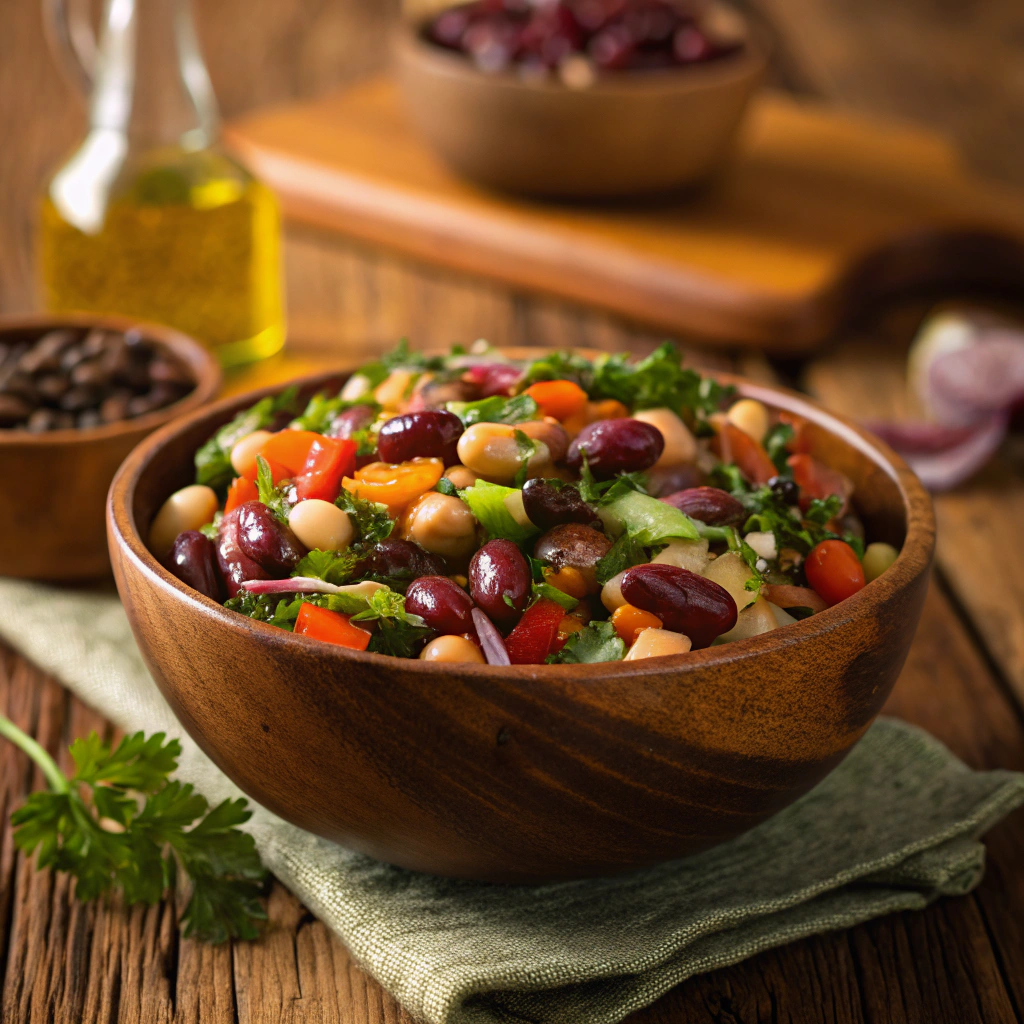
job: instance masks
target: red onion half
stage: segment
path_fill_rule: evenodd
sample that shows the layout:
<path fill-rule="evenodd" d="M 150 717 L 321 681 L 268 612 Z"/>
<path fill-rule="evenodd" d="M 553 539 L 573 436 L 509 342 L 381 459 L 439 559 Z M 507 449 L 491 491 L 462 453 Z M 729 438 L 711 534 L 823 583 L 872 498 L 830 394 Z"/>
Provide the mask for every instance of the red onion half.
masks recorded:
<path fill-rule="evenodd" d="M 470 611 L 477 630 L 480 645 L 488 664 L 494 665 L 509 666 L 511 662 L 503 638 L 488 616 L 480 609 L 475 607 Z"/>

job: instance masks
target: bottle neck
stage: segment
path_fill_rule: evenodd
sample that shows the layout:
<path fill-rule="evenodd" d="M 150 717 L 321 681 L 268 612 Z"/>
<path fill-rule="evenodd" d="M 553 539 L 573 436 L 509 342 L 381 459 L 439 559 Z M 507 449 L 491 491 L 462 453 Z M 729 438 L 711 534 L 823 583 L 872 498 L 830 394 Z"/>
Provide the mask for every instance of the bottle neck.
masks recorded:
<path fill-rule="evenodd" d="M 190 150 L 205 148 L 215 141 L 218 131 L 218 115 L 212 87 L 198 47 L 189 0 L 106 0 L 90 117 L 92 129 L 113 131 L 126 137 L 129 148 L 152 148 L 174 144 Z"/>

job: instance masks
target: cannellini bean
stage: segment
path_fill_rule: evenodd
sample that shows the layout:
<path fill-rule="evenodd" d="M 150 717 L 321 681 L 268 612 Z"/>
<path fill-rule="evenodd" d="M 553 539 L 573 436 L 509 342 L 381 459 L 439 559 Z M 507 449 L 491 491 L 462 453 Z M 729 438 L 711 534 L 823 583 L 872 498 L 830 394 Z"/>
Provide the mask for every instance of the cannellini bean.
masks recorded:
<path fill-rule="evenodd" d="M 691 650 L 691 641 L 689 637 L 676 632 L 655 628 L 643 629 L 623 660 L 628 661 L 633 661 L 647 658 L 686 653 Z"/>
<path fill-rule="evenodd" d="M 752 399 L 741 399 L 731 406 L 727 414 L 728 421 L 748 435 L 759 444 L 763 442 L 769 427 L 769 417 L 766 407 L 759 401 Z"/>
<path fill-rule="evenodd" d="M 468 555 L 477 547 L 476 520 L 471 511 L 459 498 L 435 492 L 427 492 L 410 507 L 403 518 L 403 536 L 429 552 L 449 558 L 460 558 Z"/>
<path fill-rule="evenodd" d="M 896 548 L 886 543 L 876 542 L 867 546 L 862 562 L 867 583 L 880 577 L 895 561 L 899 554 Z"/>
<path fill-rule="evenodd" d="M 469 639 L 458 635 L 444 635 L 433 640 L 424 647 L 419 656 L 420 660 L 435 662 L 456 663 L 485 663 L 485 659 L 479 647 Z"/>
<path fill-rule="evenodd" d="M 775 535 L 771 532 L 755 532 L 745 534 L 744 540 L 760 558 L 770 561 L 778 557 L 778 552 Z"/>
<path fill-rule="evenodd" d="M 362 374 L 353 374 L 342 388 L 340 396 L 346 402 L 353 401 L 357 401 L 367 396 L 371 390 L 371 383 L 369 378 Z"/>
<path fill-rule="evenodd" d="M 655 563 L 670 564 L 701 575 L 710 560 L 709 551 L 709 540 L 703 539 L 694 541 L 688 540 L 676 539 L 668 542 L 667 547 L 651 560 Z"/>
<path fill-rule="evenodd" d="M 411 390 L 416 374 L 411 370 L 395 369 L 389 375 L 374 391 L 374 399 L 386 410 L 398 410 Z"/>
<path fill-rule="evenodd" d="M 479 475 L 466 467 L 462 465 L 455 465 L 446 469 L 444 475 L 457 489 L 462 490 L 469 488 L 479 479 Z"/>
<path fill-rule="evenodd" d="M 610 612 L 614 612 L 619 607 L 627 603 L 622 594 L 621 585 L 625 570 L 613 577 L 604 584 L 601 593 L 601 600 L 606 609 Z"/>
<path fill-rule="evenodd" d="M 237 475 L 245 477 L 251 480 L 255 479 L 257 468 L 256 459 L 259 452 L 272 435 L 268 430 L 255 430 L 235 443 L 231 451 L 230 459 L 232 467 Z"/>
<path fill-rule="evenodd" d="M 569 446 L 569 436 L 559 422 L 551 418 L 542 420 L 525 422 L 517 425 L 516 428 L 533 440 L 547 447 L 550 461 L 557 462 L 564 458 Z"/>
<path fill-rule="evenodd" d="M 201 485 L 190 485 L 172 494 L 161 507 L 153 521 L 150 531 L 150 549 L 158 558 L 162 558 L 168 553 L 179 534 L 189 530 L 196 530 L 213 519 L 219 504 L 216 493 L 209 487 Z"/>
<path fill-rule="evenodd" d="M 289 515 L 289 526 L 303 544 L 310 549 L 337 551 L 347 548 L 351 543 L 355 533 L 349 515 L 332 503 L 319 499 L 309 499 L 295 504 Z"/>
<path fill-rule="evenodd" d="M 459 439 L 457 449 L 462 464 L 472 471 L 490 482 L 505 484 L 513 482 L 522 465 L 522 454 L 520 445 L 515 436 L 516 428 L 507 424 L 489 423 L 478 423 L 469 427 Z M 528 473 L 550 461 L 550 454 L 545 443 L 537 442 L 537 450 L 529 460 Z"/>
<path fill-rule="evenodd" d="M 661 455 L 651 470 L 660 470 L 670 467 L 694 462 L 697 456 L 697 441 L 689 429 L 676 413 L 667 408 L 655 408 L 640 411 L 634 414 L 634 418 L 653 426 L 661 433 L 664 440 L 664 448 Z"/>

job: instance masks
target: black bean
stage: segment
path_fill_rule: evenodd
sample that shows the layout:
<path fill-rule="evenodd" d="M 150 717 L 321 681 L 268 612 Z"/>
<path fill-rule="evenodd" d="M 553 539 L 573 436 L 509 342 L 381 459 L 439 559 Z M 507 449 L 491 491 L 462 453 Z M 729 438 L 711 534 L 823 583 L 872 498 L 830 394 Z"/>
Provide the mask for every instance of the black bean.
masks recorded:
<path fill-rule="evenodd" d="M 55 404 L 70 387 L 70 382 L 64 374 L 54 373 L 37 378 L 36 385 L 39 395 L 43 400 Z"/>
<path fill-rule="evenodd" d="M 21 397 L 11 394 L 0 394 L 0 426 L 13 426 L 27 419 L 32 411 L 32 406 Z"/>
<path fill-rule="evenodd" d="M 99 393 L 95 387 L 77 386 L 69 389 L 60 399 L 59 405 L 62 410 L 69 412 L 79 412 L 95 404 Z"/>

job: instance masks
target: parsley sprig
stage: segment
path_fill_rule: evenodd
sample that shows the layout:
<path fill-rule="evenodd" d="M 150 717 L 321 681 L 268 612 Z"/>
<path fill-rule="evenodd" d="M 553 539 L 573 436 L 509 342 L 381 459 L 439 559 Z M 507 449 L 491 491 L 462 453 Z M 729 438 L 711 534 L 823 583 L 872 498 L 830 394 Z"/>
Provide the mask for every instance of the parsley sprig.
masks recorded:
<path fill-rule="evenodd" d="M 114 750 L 95 733 L 70 745 L 75 772 L 68 778 L 44 749 L 8 719 L 0 715 L 0 733 L 26 753 L 40 768 L 50 788 L 32 793 L 12 818 L 15 845 L 27 855 L 38 849 L 38 868 L 52 867 L 76 877 L 76 894 L 83 902 L 119 889 L 127 903 L 157 903 L 173 881 L 177 864 L 191 879 L 191 895 L 182 916 L 186 936 L 217 943 L 232 937 L 250 939 L 258 936 L 258 922 L 267 918 L 259 897 L 266 874 L 252 837 L 237 828 L 252 816 L 245 799 L 226 800 L 210 810 L 207 800 L 190 785 L 170 779 L 182 750 L 179 743 L 158 733 L 146 738 L 142 732 L 125 737 Z"/>

